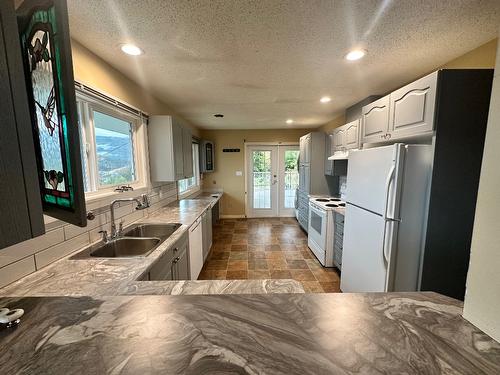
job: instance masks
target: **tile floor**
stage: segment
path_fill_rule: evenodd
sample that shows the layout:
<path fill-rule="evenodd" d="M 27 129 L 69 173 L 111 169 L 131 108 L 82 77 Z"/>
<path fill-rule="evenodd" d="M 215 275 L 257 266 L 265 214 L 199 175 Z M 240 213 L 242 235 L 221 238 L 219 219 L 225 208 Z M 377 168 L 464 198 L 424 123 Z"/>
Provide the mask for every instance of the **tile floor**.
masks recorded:
<path fill-rule="evenodd" d="M 290 278 L 301 282 L 307 292 L 339 292 L 340 281 L 338 271 L 334 268 L 323 268 L 307 246 L 307 235 L 299 226 L 295 218 L 266 218 L 262 219 L 224 219 L 214 226 L 212 251 L 199 277 L 204 280 L 213 279 L 277 279 Z"/>

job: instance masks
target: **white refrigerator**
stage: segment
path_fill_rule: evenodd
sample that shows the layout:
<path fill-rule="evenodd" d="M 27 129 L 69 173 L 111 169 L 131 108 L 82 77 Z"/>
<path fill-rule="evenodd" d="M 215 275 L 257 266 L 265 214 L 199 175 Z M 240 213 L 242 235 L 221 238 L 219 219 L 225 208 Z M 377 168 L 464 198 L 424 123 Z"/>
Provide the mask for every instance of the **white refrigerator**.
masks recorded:
<path fill-rule="evenodd" d="M 399 143 L 393 145 L 350 152 L 348 162 L 345 223 L 341 280 L 341 291 L 346 292 L 418 291 L 420 266 L 423 253 L 433 151 L 433 147 L 429 145 L 407 145 Z"/>

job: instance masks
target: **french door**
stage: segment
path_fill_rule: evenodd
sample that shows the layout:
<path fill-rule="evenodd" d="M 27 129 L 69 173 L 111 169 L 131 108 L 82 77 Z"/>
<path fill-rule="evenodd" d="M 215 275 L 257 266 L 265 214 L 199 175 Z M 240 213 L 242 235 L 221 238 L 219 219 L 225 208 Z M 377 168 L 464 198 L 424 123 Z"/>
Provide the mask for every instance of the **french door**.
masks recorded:
<path fill-rule="evenodd" d="M 295 145 L 246 145 L 246 158 L 247 162 L 246 171 L 246 177 L 247 217 L 267 217 L 294 216 L 295 212 L 295 207 L 294 202 L 299 180 L 298 173 L 298 164 L 299 148 Z"/>

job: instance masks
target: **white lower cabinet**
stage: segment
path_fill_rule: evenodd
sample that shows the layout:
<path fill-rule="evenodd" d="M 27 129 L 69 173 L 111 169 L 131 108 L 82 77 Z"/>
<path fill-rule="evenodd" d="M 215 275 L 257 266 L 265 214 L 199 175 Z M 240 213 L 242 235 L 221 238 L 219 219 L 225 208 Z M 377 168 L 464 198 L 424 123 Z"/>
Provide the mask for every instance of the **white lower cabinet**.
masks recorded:
<path fill-rule="evenodd" d="M 202 217 L 200 216 L 193 224 L 189 229 L 189 258 L 190 276 L 191 280 L 197 280 L 203 266 L 204 261 L 203 254 L 203 230 Z"/>

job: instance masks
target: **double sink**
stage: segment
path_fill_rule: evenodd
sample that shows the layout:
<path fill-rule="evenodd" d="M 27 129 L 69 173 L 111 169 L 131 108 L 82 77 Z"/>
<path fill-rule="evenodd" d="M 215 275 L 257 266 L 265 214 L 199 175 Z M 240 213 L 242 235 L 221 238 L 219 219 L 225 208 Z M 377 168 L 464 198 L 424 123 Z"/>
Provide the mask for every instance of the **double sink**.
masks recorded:
<path fill-rule="evenodd" d="M 73 259 L 79 259 L 91 257 L 116 258 L 143 257 L 147 256 L 174 233 L 181 225 L 177 223 L 171 224 L 141 223 L 132 225 L 124 230 L 119 237 L 113 239 L 107 242 L 100 242 L 89 247 L 73 257 Z"/>

